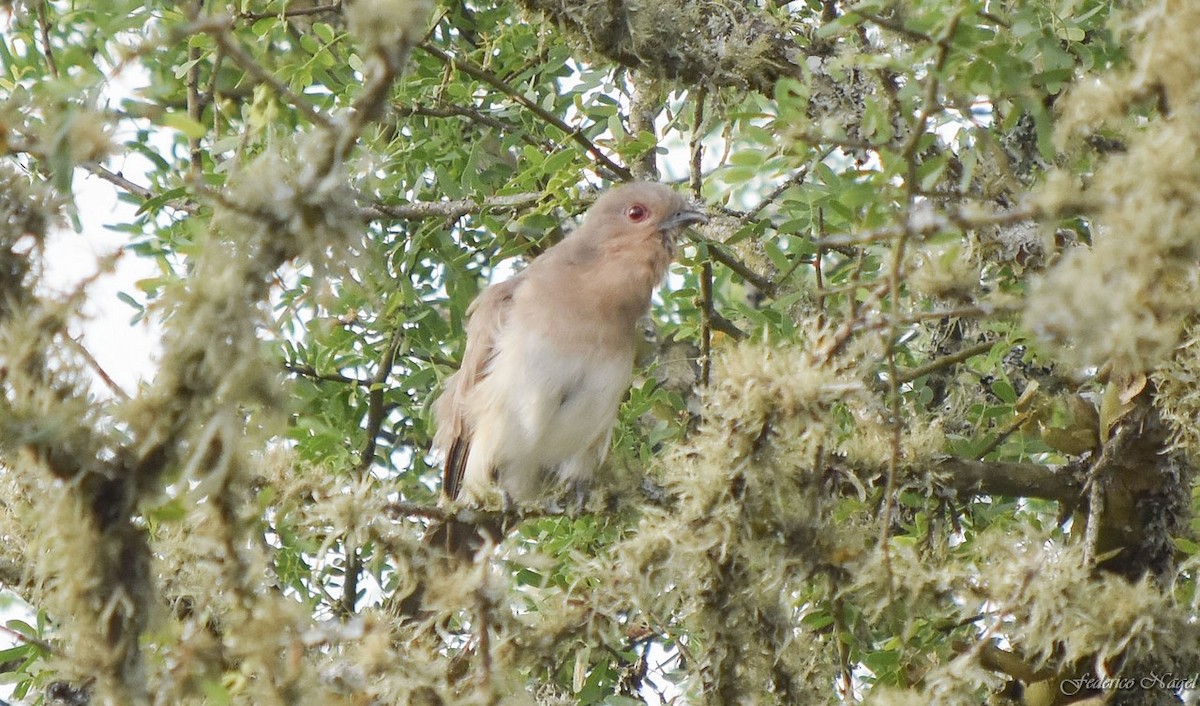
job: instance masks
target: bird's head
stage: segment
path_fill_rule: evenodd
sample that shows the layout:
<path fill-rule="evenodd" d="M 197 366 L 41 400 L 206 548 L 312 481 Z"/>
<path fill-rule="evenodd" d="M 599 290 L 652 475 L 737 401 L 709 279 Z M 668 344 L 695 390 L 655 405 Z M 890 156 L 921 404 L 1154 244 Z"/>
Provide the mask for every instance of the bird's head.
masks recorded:
<path fill-rule="evenodd" d="M 588 212 L 582 229 L 607 241 L 618 241 L 639 243 L 656 242 L 672 257 L 674 253 L 675 242 L 684 226 L 707 223 L 707 218 L 701 210 L 672 189 L 662 184 L 650 182 L 633 182 L 609 190 L 599 198 Z"/>

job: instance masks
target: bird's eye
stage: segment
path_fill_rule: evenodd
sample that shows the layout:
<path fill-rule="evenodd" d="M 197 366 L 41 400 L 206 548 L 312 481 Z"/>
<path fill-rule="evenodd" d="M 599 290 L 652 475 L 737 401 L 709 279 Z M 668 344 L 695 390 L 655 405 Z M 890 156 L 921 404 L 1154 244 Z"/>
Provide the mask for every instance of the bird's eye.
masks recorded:
<path fill-rule="evenodd" d="M 627 209 L 626 215 L 631 222 L 638 223 L 643 221 L 650 216 L 649 208 L 639 203 L 635 203 Z"/>

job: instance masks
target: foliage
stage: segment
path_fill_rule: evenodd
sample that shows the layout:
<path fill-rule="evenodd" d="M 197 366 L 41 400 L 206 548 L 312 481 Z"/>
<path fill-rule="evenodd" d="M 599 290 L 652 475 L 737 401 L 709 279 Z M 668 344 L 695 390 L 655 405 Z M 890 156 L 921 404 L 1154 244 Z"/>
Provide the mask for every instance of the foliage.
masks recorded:
<path fill-rule="evenodd" d="M 1044 705 L 1099 692 L 1114 703 L 1171 703 L 1180 684 L 1091 689 L 1099 678 L 1200 673 L 1191 459 L 1197 454 L 1197 171 L 1200 8 L 1178 0 L 1117 4 L 1088 0 L 746 3 L 537 0 L 495 4 L 402 0 L 28 1 L 6 4 L 0 70 L 0 584 L 31 607 L 31 620 L 10 623 L 0 671 L 22 700 L 111 703 L 834 703 L 964 703 L 993 697 Z M 460 355 L 467 307 L 486 282 L 506 276 L 557 240 L 605 185 L 634 178 L 662 178 L 706 204 L 712 220 L 685 245 L 648 322 L 643 361 L 622 412 L 603 478 L 579 514 L 541 507 L 500 510 L 516 527 L 494 552 L 475 564 L 447 563 L 420 541 L 429 524 L 462 510 L 439 505 L 429 406 Z M 129 236 L 123 256 L 150 259 L 161 272 L 122 298 L 163 330 L 159 368 L 139 390 L 95 390 L 96 364 L 70 336 L 91 297 L 87 283 L 61 297 L 39 286 L 48 231 L 95 219 L 71 193 L 83 178 L 110 181 L 137 215 L 109 226 Z"/>

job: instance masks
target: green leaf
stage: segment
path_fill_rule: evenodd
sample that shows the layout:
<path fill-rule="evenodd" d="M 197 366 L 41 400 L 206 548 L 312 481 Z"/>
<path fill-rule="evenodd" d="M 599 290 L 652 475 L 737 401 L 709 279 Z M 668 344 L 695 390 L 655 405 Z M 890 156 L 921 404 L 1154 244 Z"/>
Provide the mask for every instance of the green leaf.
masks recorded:
<path fill-rule="evenodd" d="M 161 115 L 160 120 L 163 125 L 177 130 L 190 139 L 199 139 L 204 137 L 207 133 L 207 129 L 204 125 L 181 113 L 168 112 Z"/>

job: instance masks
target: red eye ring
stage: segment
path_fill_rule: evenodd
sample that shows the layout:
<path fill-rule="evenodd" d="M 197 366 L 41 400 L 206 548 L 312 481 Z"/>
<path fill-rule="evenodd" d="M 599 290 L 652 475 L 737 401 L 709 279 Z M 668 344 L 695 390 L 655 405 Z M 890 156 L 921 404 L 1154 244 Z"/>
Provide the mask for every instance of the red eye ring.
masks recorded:
<path fill-rule="evenodd" d="M 626 212 L 627 218 L 632 222 L 639 223 L 647 219 L 650 215 L 650 210 L 644 205 L 639 203 L 635 203 L 628 208 Z"/>

